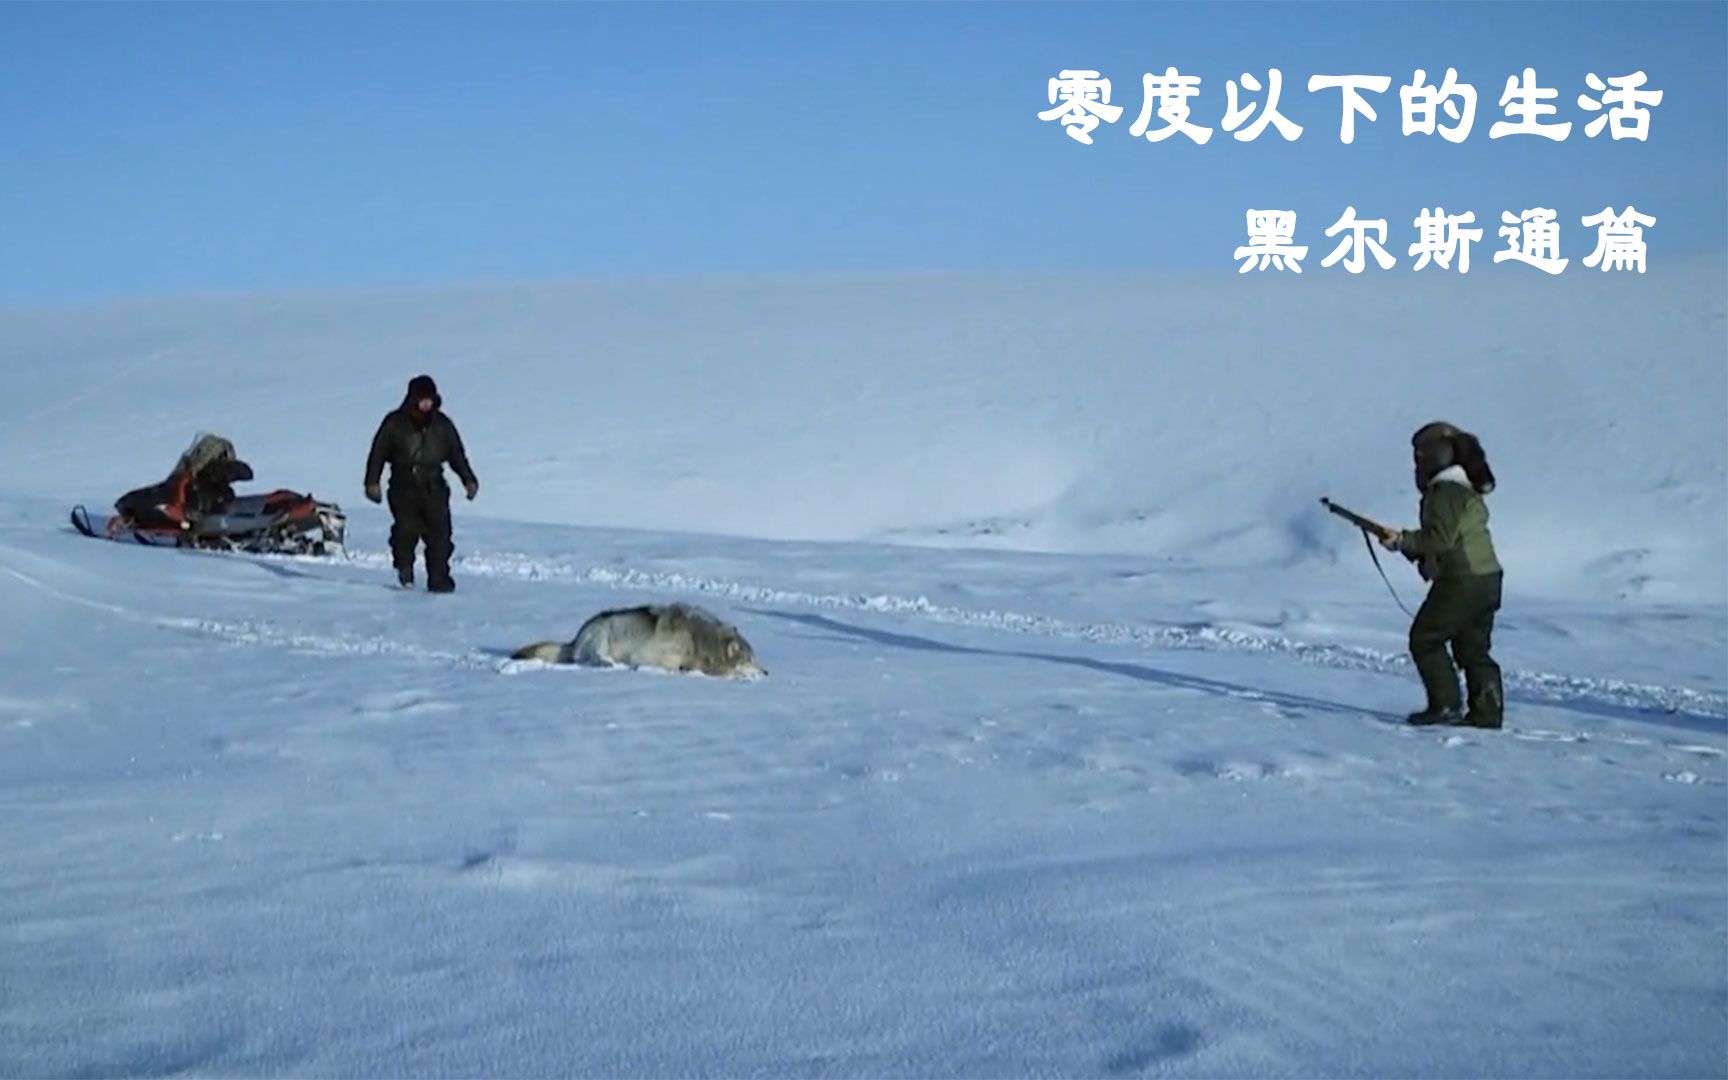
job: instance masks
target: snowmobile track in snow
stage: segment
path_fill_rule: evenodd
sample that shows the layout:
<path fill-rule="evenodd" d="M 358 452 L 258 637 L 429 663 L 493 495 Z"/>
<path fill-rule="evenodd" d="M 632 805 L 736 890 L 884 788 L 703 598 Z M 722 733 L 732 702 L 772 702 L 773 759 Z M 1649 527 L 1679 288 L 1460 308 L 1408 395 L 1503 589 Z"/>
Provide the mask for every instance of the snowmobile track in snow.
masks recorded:
<path fill-rule="evenodd" d="M 496 660 L 483 654 L 427 649 L 377 636 L 315 634 L 287 629 L 263 620 L 227 620 L 148 614 L 108 602 L 90 599 L 66 591 L 12 567 L 0 567 L 8 576 L 63 601 L 130 621 L 163 629 L 213 638 L 232 644 L 282 648 L 313 655 L 341 656 L 394 655 L 459 668 L 480 670 L 497 668 Z"/>
<path fill-rule="evenodd" d="M 923 596 L 815 593 L 774 588 L 674 572 L 655 572 L 544 561 L 525 555 L 501 552 L 460 557 L 455 561 L 463 572 L 477 576 L 715 597 L 738 602 L 875 613 L 961 627 L 990 629 L 1050 638 L 1162 649 L 1281 655 L 1315 666 L 1391 674 L 1408 673 L 1410 663 L 1404 655 L 1356 647 L 1305 642 L 1284 636 L 1204 624 L 1163 626 L 1080 622 L 996 609 L 970 609 L 935 603 Z M 1587 678 L 1543 672 L 1505 671 L 1506 686 L 1523 700 L 1577 710 L 1594 707 L 1686 716 L 1728 730 L 1728 694 L 1602 678 Z M 389 566 L 388 555 L 372 552 L 349 552 L 350 564 Z"/>
<path fill-rule="evenodd" d="M 683 573 L 547 561 L 516 553 L 500 552 L 458 557 L 460 571 L 477 577 L 713 597 L 735 602 L 785 605 L 831 611 L 851 611 L 1047 638 L 1156 649 L 1274 655 L 1321 667 L 1402 675 L 1410 668 L 1405 656 L 1365 648 L 1305 642 L 1279 635 L 1200 624 L 1162 626 L 1081 622 L 997 609 L 973 609 L 935 603 L 923 596 L 821 593 L 781 589 Z M 378 636 L 306 633 L 261 620 L 224 620 L 152 615 L 68 593 L 9 566 L 8 575 L 66 601 L 132 620 L 238 644 L 279 647 L 316 655 L 395 655 L 461 669 L 502 671 L 498 658 L 485 652 L 430 649 Z M 1712 734 L 1728 732 L 1728 695 L 1686 688 L 1524 671 L 1506 671 L 1507 688 L 1522 701 L 1577 711 L 1617 710 L 1682 716 Z M 332 565 L 330 560 L 281 556 L 222 555 L 267 565 L 287 562 L 313 569 Z M 350 551 L 336 565 L 390 568 L 387 553 Z M 294 576 L 352 586 L 352 581 L 307 571 Z M 1549 733 L 1550 740 L 1570 739 L 1578 733 Z"/>

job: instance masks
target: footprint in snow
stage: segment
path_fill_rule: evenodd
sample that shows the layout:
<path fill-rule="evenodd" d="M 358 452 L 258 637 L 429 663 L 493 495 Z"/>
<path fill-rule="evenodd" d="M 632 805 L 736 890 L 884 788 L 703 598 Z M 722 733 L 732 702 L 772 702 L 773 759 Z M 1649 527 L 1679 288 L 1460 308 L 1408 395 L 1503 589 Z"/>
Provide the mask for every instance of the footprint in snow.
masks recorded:
<path fill-rule="evenodd" d="M 360 715 L 383 716 L 449 711 L 456 707 L 452 704 L 435 699 L 421 691 L 401 691 L 397 692 L 367 695 L 359 700 L 354 711 Z"/>
<path fill-rule="evenodd" d="M 1195 759 L 1175 762 L 1171 767 L 1180 775 L 1191 778 L 1209 778 L 1236 782 L 1260 780 L 1284 774 L 1281 769 L 1273 763 L 1257 761 L 1215 761 Z"/>
<path fill-rule="evenodd" d="M 1696 744 L 1670 744 L 1668 748 L 1675 751 L 1689 753 L 1704 757 L 1712 757 L 1719 758 L 1725 756 L 1725 750 L 1716 747 Z"/>

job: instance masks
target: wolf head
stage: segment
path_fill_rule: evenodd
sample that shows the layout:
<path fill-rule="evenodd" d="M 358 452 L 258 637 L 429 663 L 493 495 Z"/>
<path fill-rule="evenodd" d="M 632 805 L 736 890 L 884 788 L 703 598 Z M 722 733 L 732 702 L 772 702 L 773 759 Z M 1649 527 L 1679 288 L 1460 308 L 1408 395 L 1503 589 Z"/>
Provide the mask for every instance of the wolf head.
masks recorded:
<path fill-rule="evenodd" d="M 748 678 L 763 678 L 769 673 L 758 662 L 750 645 L 735 628 L 728 625 L 729 634 L 725 635 L 720 647 L 722 661 L 721 670 L 709 673 Z"/>
<path fill-rule="evenodd" d="M 736 626 L 695 605 L 679 603 L 651 607 L 659 631 L 682 638 L 689 642 L 688 666 L 710 676 L 755 678 L 767 674 L 755 658 L 753 650 Z"/>

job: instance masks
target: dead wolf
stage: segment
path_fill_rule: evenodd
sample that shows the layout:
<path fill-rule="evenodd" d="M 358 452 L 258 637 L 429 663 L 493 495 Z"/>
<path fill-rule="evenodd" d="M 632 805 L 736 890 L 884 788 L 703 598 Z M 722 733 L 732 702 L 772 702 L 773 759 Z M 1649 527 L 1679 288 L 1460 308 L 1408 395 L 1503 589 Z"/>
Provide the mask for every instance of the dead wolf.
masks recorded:
<path fill-rule="evenodd" d="M 513 660 L 537 660 L 549 663 L 660 669 L 675 672 L 700 672 L 711 676 L 753 678 L 768 674 L 758 663 L 751 647 L 737 628 L 698 606 L 680 603 L 649 605 L 603 611 L 586 621 L 571 642 L 540 642 L 515 651 Z"/>

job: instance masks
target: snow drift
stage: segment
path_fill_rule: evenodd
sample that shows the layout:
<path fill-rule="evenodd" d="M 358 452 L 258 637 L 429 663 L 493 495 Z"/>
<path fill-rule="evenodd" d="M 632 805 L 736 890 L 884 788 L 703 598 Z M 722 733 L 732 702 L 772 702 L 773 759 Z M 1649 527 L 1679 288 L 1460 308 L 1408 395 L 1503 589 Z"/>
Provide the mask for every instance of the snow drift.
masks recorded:
<path fill-rule="evenodd" d="M 1723 262 L 1710 259 L 1636 275 L 1574 271 L 1557 278 L 1498 269 L 1468 275 L 964 276 L 941 275 L 644 281 L 342 296 L 194 299 L 0 314 L 0 455 L 13 465 L 6 487 L 21 494 L 93 500 L 140 483 L 136 461 L 170 458 L 198 424 L 234 429 L 263 470 L 279 468 L 324 497 L 354 498 L 369 432 L 415 371 L 436 374 L 487 483 L 480 513 L 511 519 L 806 539 L 888 539 L 1066 552 L 1127 552 L 1207 565 L 1313 568 L 1333 562 L 1357 540 L 1314 508 L 1322 493 L 1393 522 L 1413 515 L 1406 437 L 1421 422 L 1447 417 L 1481 434 L 1503 484 L 1490 506 L 1514 588 L 1546 595 L 1720 604 L 1728 599 L 1728 303 Z"/>
<path fill-rule="evenodd" d="M 1232 1076 L 1723 1075 L 1728 726 L 1723 267 L 1713 263 L 1644 276 L 1327 278 L 893 277 L 643 282 L 324 297 L 206 298 L 0 315 L 0 818 L 0 1075 Z M 1394 521 L 1414 514 L 1406 436 L 1438 416 L 1480 433 L 1501 483 L 1490 504 L 1510 587 L 1495 649 L 1508 674 L 1508 731 L 1410 729 L 1399 722 L 1419 692 L 1402 654 L 1407 619 L 1387 599 L 1354 534 L 1315 505 L 1321 493 Z M 230 433 L 265 483 L 288 481 L 350 508 L 347 558 L 318 560 L 167 551 L 74 536 L 64 514 L 152 479 L 199 426 Z M 373 425 L 420 370 L 435 373 L 485 482 L 478 502 L 458 505 L 455 596 L 394 590 L 381 511 L 356 499 Z M 695 600 L 743 630 L 774 677 L 757 682 L 510 664 L 509 649 L 612 606 Z"/>

